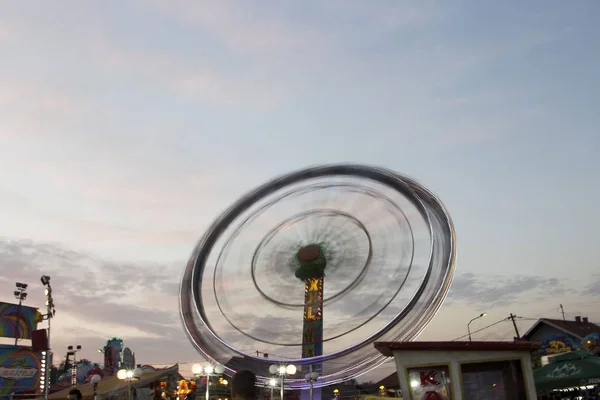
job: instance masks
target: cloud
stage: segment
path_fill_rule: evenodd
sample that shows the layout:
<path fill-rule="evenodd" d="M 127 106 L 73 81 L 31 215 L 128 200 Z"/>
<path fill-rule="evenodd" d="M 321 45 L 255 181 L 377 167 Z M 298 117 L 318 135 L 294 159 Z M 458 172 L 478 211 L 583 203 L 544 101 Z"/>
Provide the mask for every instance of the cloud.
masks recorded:
<path fill-rule="evenodd" d="M 44 300 L 39 277 L 43 274 L 51 275 L 58 315 L 53 321 L 53 346 L 60 355 L 60 349 L 73 344 L 80 344 L 85 348 L 81 356 L 100 361 L 97 351 L 109 337 L 120 336 L 135 353 L 140 363 L 168 363 L 172 361 L 193 361 L 201 358 L 185 337 L 179 319 L 177 299 L 179 279 L 184 263 L 121 262 L 107 261 L 84 252 L 70 250 L 60 245 L 40 243 L 24 240 L 0 239 L 0 290 L 5 293 L 11 291 L 15 281 L 23 281 L 30 284 L 27 305 L 42 305 Z M 487 277 L 465 272 L 456 278 L 447 304 L 442 311 L 442 320 L 449 318 L 466 304 L 470 306 L 484 304 L 495 307 L 521 304 L 528 295 L 531 302 L 560 294 L 571 294 L 572 290 L 555 279 L 532 276 L 505 277 L 499 276 Z M 253 335 L 269 336 L 271 340 L 289 342 L 289 335 L 300 328 L 301 318 L 284 320 L 278 315 L 276 319 L 266 309 L 253 309 L 252 304 L 246 304 L 246 312 L 253 317 L 242 321 L 244 330 Z M 224 324 L 216 323 L 215 327 L 226 340 L 231 339 L 230 343 L 251 354 L 256 350 L 270 352 L 273 356 L 296 357 L 298 348 L 263 345 L 253 343 Z M 329 350 L 339 349 L 364 338 L 365 331 L 359 331 L 326 346 Z M 345 309 L 349 316 L 353 315 L 358 304 L 355 300 L 343 304 L 338 313 Z M 366 290 L 357 296 L 368 302 L 376 299 L 376 295 Z M 244 286 L 240 280 L 227 280 L 230 290 Z M 502 335 L 497 332 L 488 333 L 495 338 L 511 332 L 504 325 Z M 593 291 L 597 282 L 588 287 L 589 294 L 594 295 Z M 388 313 L 380 318 L 391 318 Z M 336 317 L 330 314 L 327 318 Z"/>
<path fill-rule="evenodd" d="M 166 5 L 162 2 L 152 1 L 144 1 L 139 3 L 140 8 L 145 11 L 149 10 L 167 18 L 186 24 L 209 34 L 221 45 L 225 45 L 228 49 L 237 53 L 254 55 L 258 53 L 262 55 L 285 52 L 301 52 L 325 46 L 326 38 L 312 26 L 288 20 L 284 22 L 283 17 L 284 10 L 276 4 L 272 4 L 267 8 L 262 8 L 257 4 L 252 5 L 242 2 L 200 2 L 174 1 Z"/>
<path fill-rule="evenodd" d="M 0 78 L 0 113 L 3 117 L 0 126 L 0 139 L 19 140 L 24 136 L 39 139 L 46 138 L 51 135 L 51 128 L 67 128 L 81 122 L 90 115 L 82 102 L 77 101 L 62 91 L 51 87 L 41 82 L 31 82 L 31 80 L 5 79 Z"/>
<path fill-rule="evenodd" d="M 189 358 L 191 347 L 183 333 L 178 313 L 178 285 L 182 263 L 172 264 L 109 262 L 85 253 L 69 250 L 57 245 L 36 243 L 30 241 L 0 239 L 0 263 L 2 270 L 0 285 L 1 292 L 9 292 L 16 281 L 25 282 L 29 285 L 27 305 L 43 307 L 43 289 L 39 280 L 42 274 L 50 275 L 57 314 L 53 321 L 52 345 L 59 355 L 62 348 L 75 343 L 85 345 L 83 357 L 98 359 L 96 349 L 101 347 L 106 339 L 116 336 L 122 338 L 127 346 L 148 362 L 166 361 L 179 357 Z"/>
<path fill-rule="evenodd" d="M 585 287 L 582 293 L 583 295 L 598 296 L 600 293 L 600 274 L 593 274 L 590 280 L 589 281 L 590 283 L 586 286 Z"/>
<path fill-rule="evenodd" d="M 573 289 L 565 285 L 565 282 L 558 279 L 538 276 L 520 276 L 508 277 L 499 275 L 493 276 L 489 275 L 483 276 L 468 272 L 457 275 L 453 282 L 448 298 L 450 303 L 460 302 L 470 305 L 484 305 L 488 307 L 498 307 L 516 303 L 525 296 L 534 297 L 537 301 L 550 297 L 575 293 Z"/>
<path fill-rule="evenodd" d="M 226 69 L 206 57 L 183 57 L 165 50 L 159 52 L 149 49 L 139 49 L 127 46 L 104 37 L 99 37 L 90 48 L 94 58 L 97 58 L 106 71 L 116 72 L 121 76 L 132 76 L 131 83 L 140 82 L 145 85 L 151 81 L 154 85 L 160 85 L 178 95 L 188 95 L 194 100 L 220 106 L 238 106 L 242 104 L 249 107 L 267 110 L 276 106 L 284 99 L 283 94 L 275 90 L 249 69 Z"/>

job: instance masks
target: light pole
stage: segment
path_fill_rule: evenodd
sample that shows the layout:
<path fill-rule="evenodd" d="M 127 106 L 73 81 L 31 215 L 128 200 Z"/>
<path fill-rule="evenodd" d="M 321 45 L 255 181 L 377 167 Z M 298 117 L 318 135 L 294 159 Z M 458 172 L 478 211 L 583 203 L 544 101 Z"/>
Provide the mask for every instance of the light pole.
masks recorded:
<path fill-rule="evenodd" d="M 284 380 L 286 375 L 294 375 L 297 370 L 296 366 L 292 364 L 286 365 L 271 365 L 269 368 L 269 372 L 274 375 L 276 374 L 280 375 L 281 382 L 280 391 L 280 396 L 281 400 L 283 400 L 284 396 Z"/>
<path fill-rule="evenodd" d="M 134 370 L 128 370 L 122 369 L 117 372 L 117 378 L 121 380 L 127 380 L 128 384 L 128 399 L 131 400 L 132 397 L 131 390 L 132 389 L 131 384 L 132 381 L 139 378 L 142 373 L 142 369 L 141 368 L 137 368 Z"/>
<path fill-rule="evenodd" d="M 22 303 L 22 301 L 26 299 L 27 295 L 26 291 L 29 284 L 22 283 L 20 282 L 16 282 L 16 289 L 14 293 L 15 298 L 19 300 L 17 311 L 17 315 L 15 321 L 15 346 L 17 345 L 18 341 L 22 335 L 20 328 L 20 318 Z"/>
<path fill-rule="evenodd" d="M 319 377 L 318 373 L 314 372 L 310 372 L 311 373 L 306 374 L 305 378 L 309 384 L 309 400 L 313 400 L 313 383 L 317 381 Z M 312 371 L 312 365 L 311 367 L 311 371 Z"/>
<path fill-rule="evenodd" d="M 203 366 L 199 364 L 194 364 L 192 367 L 192 373 L 196 376 L 202 376 L 202 375 L 206 376 L 206 386 L 205 399 L 209 400 L 210 392 L 209 394 L 210 378 L 212 376 L 216 376 L 221 375 L 224 371 L 224 367 L 219 364 L 214 365 L 210 364 Z"/>
<path fill-rule="evenodd" d="M 485 312 L 483 313 L 482 313 L 478 316 L 470 320 L 468 324 L 467 323 L 468 335 L 469 341 L 473 341 L 472 340 L 470 328 L 470 324 L 474 321 L 481 318 L 485 317 L 488 314 Z"/>
<path fill-rule="evenodd" d="M 270 378 L 268 384 L 269 382 L 270 390 L 270 400 L 273 400 L 274 389 L 277 384 L 277 379 L 275 378 Z"/>
<path fill-rule="evenodd" d="M 77 345 L 76 347 L 72 346 L 68 346 L 68 350 L 67 355 L 72 355 L 73 357 L 73 363 L 71 371 L 72 371 L 72 377 L 71 386 L 73 387 L 77 385 L 77 368 L 76 353 L 82 349 L 81 345 Z"/>
<path fill-rule="evenodd" d="M 101 376 L 97 374 L 95 374 L 91 377 L 90 381 L 93 385 L 93 392 L 94 400 L 96 400 L 97 394 L 97 386 L 101 379 Z"/>
<path fill-rule="evenodd" d="M 47 345 L 48 349 L 43 355 L 45 359 L 47 367 L 46 374 L 49 375 L 49 370 L 51 366 L 50 359 L 50 348 L 50 336 L 51 320 L 55 315 L 55 307 L 52 295 L 52 288 L 50 284 L 50 276 L 43 275 L 40 279 L 44 287 L 45 285 L 46 307 L 46 314 L 42 317 L 48 321 L 47 334 L 47 338 L 48 342 Z M 47 400 L 49 389 L 49 379 L 43 391 L 44 397 Z"/>

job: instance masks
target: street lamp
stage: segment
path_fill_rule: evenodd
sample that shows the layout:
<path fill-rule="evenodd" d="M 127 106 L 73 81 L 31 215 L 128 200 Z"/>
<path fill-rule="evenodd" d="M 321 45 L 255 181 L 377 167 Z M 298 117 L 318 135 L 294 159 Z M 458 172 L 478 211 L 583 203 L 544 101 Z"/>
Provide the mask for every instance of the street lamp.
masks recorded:
<path fill-rule="evenodd" d="M 22 301 L 26 299 L 27 295 L 26 291 L 29 284 L 22 283 L 20 282 L 16 282 L 16 290 L 14 291 L 14 295 L 17 300 L 19 300 L 17 312 L 17 316 L 15 320 L 15 347 L 17 344 L 19 339 L 22 335 L 20 328 L 20 318 L 22 303 Z"/>
<path fill-rule="evenodd" d="M 286 365 L 271 365 L 269 368 L 269 372 L 273 375 L 278 374 L 281 378 L 280 394 L 281 400 L 283 400 L 284 396 L 284 380 L 286 375 L 294 375 L 297 371 L 296 365 L 291 364 Z"/>
<path fill-rule="evenodd" d="M 97 374 L 95 374 L 91 377 L 90 382 L 92 383 L 93 387 L 93 392 L 94 400 L 96 400 L 97 394 L 97 386 L 101 379 L 101 376 Z"/>
<path fill-rule="evenodd" d="M 474 321 L 481 318 L 485 317 L 488 314 L 485 312 L 483 313 L 482 313 L 478 316 L 470 320 L 468 324 L 467 325 L 468 331 L 468 335 L 469 341 L 472 341 L 471 333 L 470 328 L 470 324 Z"/>
<path fill-rule="evenodd" d="M 273 400 L 273 394 L 275 386 L 277 386 L 277 379 L 275 378 L 270 378 L 268 383 L 270 387 L 270 400 Z"/>
<path fill-rule="evenodd" d="M 73 357 L 73 363 L 71 371 L 72 373 L 72 379 L 71 383 L 73 387 L 77 385 L 77 368 L 76 353 L 82 349 L 82 345 L 78 345 L 74 348 L 71 344 L 71 346 L 68 346 L 68 350 L 67 355 L 72 355 Z"/>
<path fill-rule="evenodd" d="M 313 400 L 313 383 L 317 381 L 319 377 L 318 373 L 315 372 L 311 372 L 307 374 L 306 373 L 305 378 L 310 385 L 309 394 L 309 400 Z M 312 371 L 312 367 L 311 365 L 311 369 Z"/>
<path fill-rule="evenodd" d="M 210 364 L 203 366 L 199 364 L 194 364 L 192 367 L 192 373 L 196 376 L 202 376 L 202 375 L 206 376 L 206 386 L 205 399 L 209 400 L 210 392 L 209 394 L 210 376 L 217 376 L 223 374 L 224 370 L 223 366 L 219 364 L 214 365 L 214 366 Z"/>
<path fill-rule="evenodd" d="M 131 400 L 132 395 L 131 394 L 131 382 L 136 379 L 139 379 L 142 373 L 142 369 L 141 368 L 137 368 L 134 370 L 130 370 L 122 369 L 117 372 L 117 378 L 121 380 L 127 380 L 128 384 L 128 399 Z"/>

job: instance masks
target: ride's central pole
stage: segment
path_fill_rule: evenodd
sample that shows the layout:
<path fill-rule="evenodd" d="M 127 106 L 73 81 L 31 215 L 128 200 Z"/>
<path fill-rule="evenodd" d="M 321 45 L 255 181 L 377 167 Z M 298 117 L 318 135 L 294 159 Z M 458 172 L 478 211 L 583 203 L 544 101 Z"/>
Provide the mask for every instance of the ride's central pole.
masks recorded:
<path fill-rule="evenodd" d="M 304 281 L 305 291 L 304 311 L 303 320 L 302 355 L 303 359 L 322 356 L 323 352 L 323 290 L 325 270 L 327 263 L 324 250 L 322 246 L 317 244 L 312 244 L 299 249 L 297 256 L 297 260 L 300 266 L 296 272 L 296 277 Z M 309 391 L 304 390 L 301 395 L 305 400 L 307 393 L 310 400 L 314 399 L 316 393 L 317 400 L 321 398 L 321 389 L 315 390 L 311 381 L 309 387 Z M 322 364 L 318 362 L 311 366 L 311 372 L 315 372 L 320 375 L 322 372 Z"/>

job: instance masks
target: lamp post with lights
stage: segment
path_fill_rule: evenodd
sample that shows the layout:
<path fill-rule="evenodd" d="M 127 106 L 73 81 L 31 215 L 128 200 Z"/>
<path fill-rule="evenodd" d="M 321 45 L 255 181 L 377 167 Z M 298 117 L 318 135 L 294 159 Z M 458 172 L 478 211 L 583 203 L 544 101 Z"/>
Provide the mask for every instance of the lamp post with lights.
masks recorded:
<path fill-rule="evenodd" d="M 128 370 L 122 369 L 117 372 L 117 378 L 121 380 L 127 380 L 128 384 L 128 399 L 131 400 L 132 398 L 132 390 L 131 382 L 134 380 L 139 379 L 142 373 L 142 369 L 141 368 L 137 368 L 133 370 Z"/>
<path fill-rule="evenodd" d="M 471 333 L 470 328 L 470 324 L 476 320 L 477 320 L 486 316 L 487 314 L 485 311 L 478 316 L 470 320 L 468 324 L 467 325 L 468 331 L 468 335 L 469 341 L 472 341 Z"/>
<path fill-rule="evenodd" d="M 50 349 L 51 349 L 50 344 L 51 319 L 55 316 L 55 308 L 54 301 L 52 295 L 52 288 L 50 284 L 50 277 L 46 275 L 42 275 L 40 279 L 41 283 L 45 287 L 46 305 L 46 314 L 42 317 L 48 321 L 47 334 L 47 346 L 48 350 L 42 353 L 47 366 L 46 373 L 46 379 L 48 382 L 44 382 L 45 384 L 45 389 L 40 385 L 45 399 L 47 399 L 49 391 L 49 380 L 50 358 L 51 354 Z"/>
<path fill-rule="evenodd" d="M 219 364 L 214 365 L 210 364 L 203 366 L 200 364 L 194 364 L 192 367 L 192 373 L 196 376 L 206 376 L 206 386 L 205 399 L 209 400 L 210 392 L 209 394 L 210 378 L 212 376 L 217 376 L 223 374 L 224 370 L 223 366 Z"/>
<path fill-rule="evenodd" d="M 28 285 L 20 282 L 16 282 L 16 289 L 14 293 L 15 298 L 19 300 L 17 311 L 17 315 L 15 321 L 15 346 L 17 345 L 18 341 L 22 335 L 20 328 L 20 321 L 22 302 L 28 297 L 26 292 Z"/>
<path fill-rule="evenodd" d="M 41 352 L 40 368 L 40 372 L 39 387 L 40 391 L 46 399 L 47 388 L 50 383 L 49 371 L 48 350 Z"/>
<path fill-rule="evenodd" d="M 72 355 L 73 357 L 73 364 L 71 370 L 72 374 L 71 385 L 73 387 L 77 385 L 77 366 L 76 353 L 82 349 L 81 345 L 74 346 L 70 345 L 72 346 L 68 346 L 68 350 L 67 355 Z"/>
<path fill-rule="evenodd" d="M 311 372 L 305 375 L 305 379 L 309 382 L 309 400 L 313 400 L 313 388 L 314 382 L 318 381 L 319 376 L 317 372 L 312 371 L 312 365 L 311 367 Z"/>
<path fill-rule="evenodd" d="M 280 396 L 281 400 L 283 400 L 284 396 L 284 380 L 286 375 L 294 375 L 297 370 L 296 366 L 292 364 L 286 365 L 271 365 L 269 368 L 269 372 L 274 375 L 277 374 L 280 376 Z"/>
<path fill-rule="evenodd" d="M 101 376 L 97 374 L 95 374 L 91 377 L 90 382 L 92 383 L 93 387 L 93 394 L 94 400 L 96 400 L 97 396 L 97 388 L 98 384 L 101 380 Z"/>
<path fill-rule="evenodd" d="M 277 379 L 275 378 L 270 378 L 268 382 L 268 383 L 270 387 L 270 400 L 273 400 L 274 390 L 275 386 L 277 386 Z"/>

